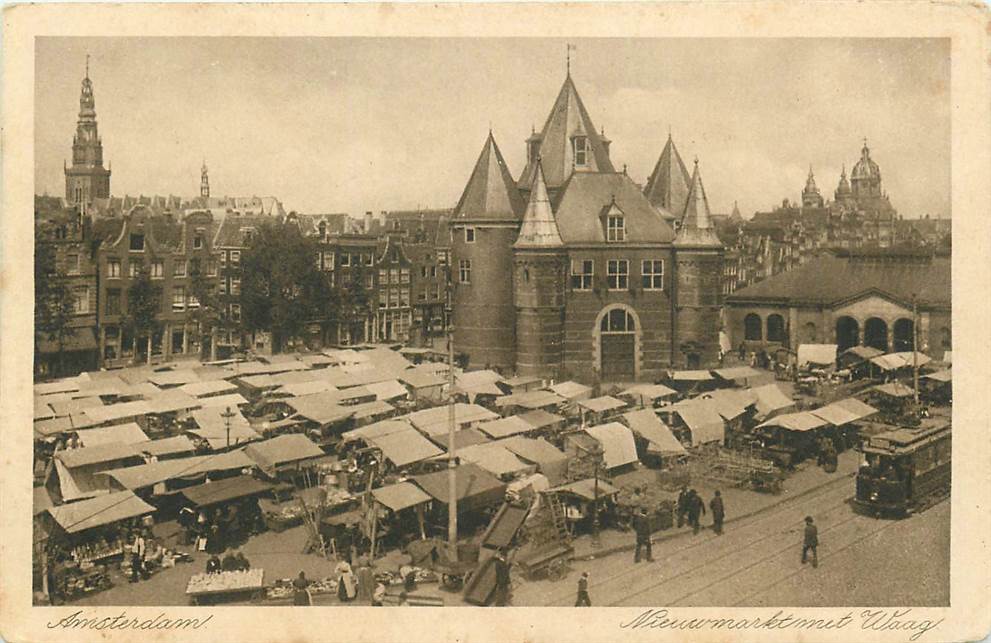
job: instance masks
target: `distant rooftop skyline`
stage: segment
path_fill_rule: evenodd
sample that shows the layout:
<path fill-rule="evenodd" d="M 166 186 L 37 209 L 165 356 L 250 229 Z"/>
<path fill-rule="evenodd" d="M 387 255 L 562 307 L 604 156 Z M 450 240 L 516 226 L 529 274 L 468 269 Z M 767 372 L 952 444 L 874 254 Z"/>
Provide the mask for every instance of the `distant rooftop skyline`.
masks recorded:
<path fill-rule="evenodd" d="M 507 39 L 237 38 L 37 38 L 36 42 L 35 171 L 36 193 L 63 194 L 62 162 L 69 159 L 87 53 L 106 165 L 112 163 L 111 193 L 198 195 L 201 163 L 207 160 L 212 195 L 279 197 L 288 211 L 361 213 L 365 211 L 454 207 L 490 128 L 515 178 L 523 171 L 526 136 L 541 127 L 565 77 L 566 42 L 573 43 L 571 74 L 594 124 L 610 137 L 612 165 L 644 184 L 670 132 L 686 164 L 698 157 L 713 212 L 730 213 L 736 200 L 744 217 L 799 198 L 811 164 L 822 196 L 831 199 L 843 164 L 849 174 L 866 137 L 894 206 L 905 216 L 950 216 L 949 41 L 904 39 Z"/>

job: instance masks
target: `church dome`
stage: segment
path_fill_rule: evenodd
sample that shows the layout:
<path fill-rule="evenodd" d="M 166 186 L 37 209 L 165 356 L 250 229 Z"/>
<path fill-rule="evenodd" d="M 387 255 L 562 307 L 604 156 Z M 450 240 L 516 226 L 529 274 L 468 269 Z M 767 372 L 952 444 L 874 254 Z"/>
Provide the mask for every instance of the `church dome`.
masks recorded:
<path fill-rule="evenodd" d="M 862 155 L 853 168 L 851 175 L 852 180 L 869 179 L 880 179 L 880 174 L 879 167 L 870 157 L 870 152 L 865 140 L 864 146 L 862 149 Z"/>

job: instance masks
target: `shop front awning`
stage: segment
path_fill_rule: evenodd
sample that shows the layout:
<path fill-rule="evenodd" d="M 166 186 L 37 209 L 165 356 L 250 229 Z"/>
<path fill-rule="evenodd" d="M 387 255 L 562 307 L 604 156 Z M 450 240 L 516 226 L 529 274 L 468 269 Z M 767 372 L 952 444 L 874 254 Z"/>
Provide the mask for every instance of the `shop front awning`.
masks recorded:
<path fill-rule="evenodd" d="M 154 512 L 155 508 L 130 491 L 121 491 L 49 508 L 48 512 L 60 528 L 70 534 L 76 533 Z"/>
<path fill-rule="evenodd" d="M 98 351 L 98 345 L 93 328 L 77 328 L 72 332 L 64 336 L 60 345 L 58 339 L 52 339 L 46 334 L 42 334 L 38 342 L 38 352 L 44 354 L 56 354 L 60 352 Z"/>
<path fill-rule="evenodd" d="M 611 469 L 635 462 L 638 458 L 633 434 L 630 429 L 618 422 L 612 422 L 601 425 L 588 427 L 584 430 L 603 446 L 603 456 L 605 467 Z"/>
<path fill-rule="evenodd" d="M 372 490 L 372 494 L 376 501 L 395 512 L 426 503 L 431 501 L 431 497 L 415 485 L 409 482 L 401 482 L 399 483 L 380 487 Z"/>
<path fill-rule="evenodd" d="M 206 507 L 234 500 L 256 496 L 272 490 L 272 485 L 246 475 L 241 475 L 236 477 L 218 480 L 182 489 L 180 493 L 196 507 Z"/>

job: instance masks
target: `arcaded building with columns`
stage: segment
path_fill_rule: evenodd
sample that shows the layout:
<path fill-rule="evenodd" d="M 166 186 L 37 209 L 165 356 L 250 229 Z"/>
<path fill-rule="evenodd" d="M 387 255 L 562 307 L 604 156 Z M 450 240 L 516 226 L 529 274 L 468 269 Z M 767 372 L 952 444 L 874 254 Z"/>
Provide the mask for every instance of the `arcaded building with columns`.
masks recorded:
<path fill-rule="evenodd" d="M 866 345 L 888 352 L 912 350 L 914 324 L 918 324 L 918 350 L 938 359 L 952 347 L 950 257 L 929 252 L 881 250 L 839 250 L 817 258 L 806 264 L 735 292 L 726 301 L 727 330 L 734 347 L 744 342 L 748 349 L 783 346 L 793 349 L 804 343 L 836 343 L 841 351 L 855 345 Z"/>
<path fill-rule="evenodd" d="M 495 367 L 505 372 L 556 378 L 621 382 L 656 379 L 667 367 L 691 368 L 715 363 L 718 356 L 723 248 L 715 233 L 697 162 L 690 175 L 670 137 L 644 189 L 612 164 L 610 143 L 602 129 L 595 128 L 569 73 L 541 129 L 526 138 L 526 166 L 515 180 L 490 132 L 452 217 L 452 269 L 455 349 L 468 355 L 470 367 Z"/>

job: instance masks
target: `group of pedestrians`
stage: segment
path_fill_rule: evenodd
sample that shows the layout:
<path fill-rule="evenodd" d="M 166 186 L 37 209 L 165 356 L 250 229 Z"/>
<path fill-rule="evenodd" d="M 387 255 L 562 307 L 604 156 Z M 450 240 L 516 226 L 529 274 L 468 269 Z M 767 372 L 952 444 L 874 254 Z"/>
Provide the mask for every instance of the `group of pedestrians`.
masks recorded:
<path fill-rule="evenodd" d="M 677 502 L 677 527 L 682 527 L 687 523 L 697 535 L 701 528 L 700 518 L 706 514 L 705 502 L 695 489 L 690 489 L 686 486 L 682 486 Z M 725 516 L 725 505 L 720 491 L 716 490 L 713 497 L 710 501 L 709 506 L 713 520 L 712 529 L 718 535 L 722 535 Z"/>

